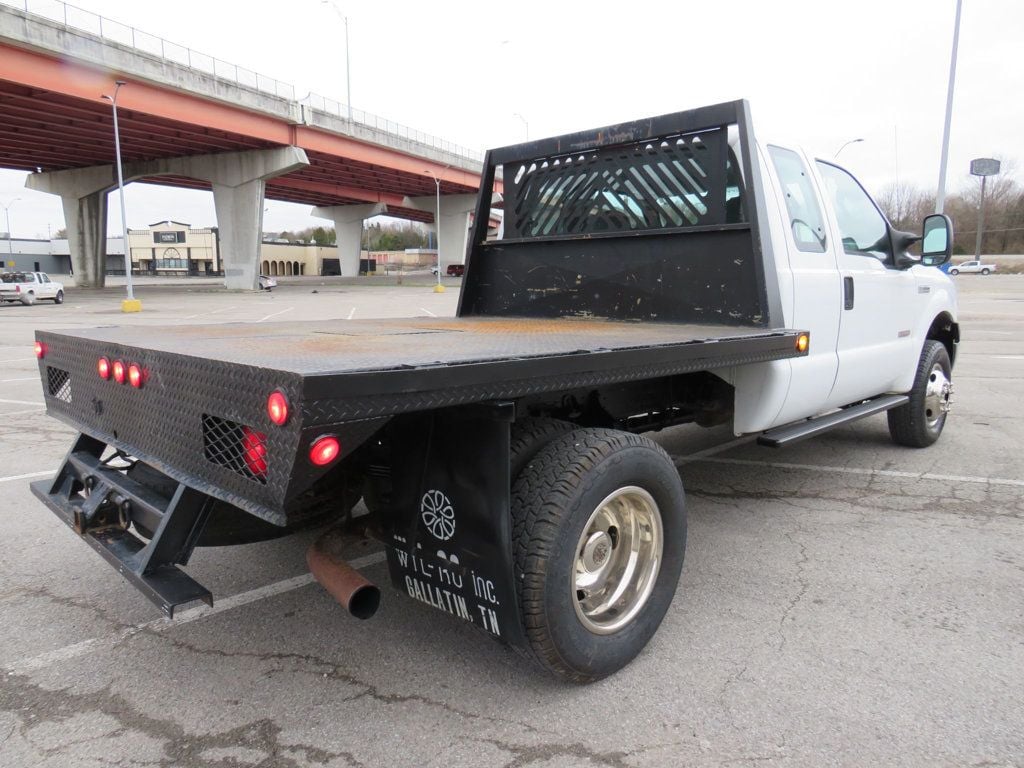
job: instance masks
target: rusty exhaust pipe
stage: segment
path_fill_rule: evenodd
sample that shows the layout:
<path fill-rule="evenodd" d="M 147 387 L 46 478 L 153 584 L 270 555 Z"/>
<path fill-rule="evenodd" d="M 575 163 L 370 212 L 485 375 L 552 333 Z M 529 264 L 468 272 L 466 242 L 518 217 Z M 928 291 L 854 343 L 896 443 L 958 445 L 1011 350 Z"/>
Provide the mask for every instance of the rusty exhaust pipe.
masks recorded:
<path fill-rule="evenodd" d="M 316 581 L 330 594 L 353 616 L 362 620 L 368 619 L 376 613 L 380 602 L 380 590 L 360 573 L 345 562 L 338 553 L 339 547 L 332 546 L 331 536 L 325 535 L 313 543 L 307 551 L 307 564 Z"/>

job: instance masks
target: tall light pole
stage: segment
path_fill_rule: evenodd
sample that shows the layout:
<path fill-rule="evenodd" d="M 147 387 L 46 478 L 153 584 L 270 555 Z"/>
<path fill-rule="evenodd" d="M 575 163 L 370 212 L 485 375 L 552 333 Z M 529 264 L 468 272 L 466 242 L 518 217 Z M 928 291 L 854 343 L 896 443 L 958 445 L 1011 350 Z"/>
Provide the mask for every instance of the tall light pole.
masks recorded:
<path fill-rule="evenodd" d="M 350 70 L 349 29 L 349 23 L 347 15 L 343 14 L 337 4 L 334 0 L 322 0 L 322 3 L 330 5 L 334 11 L 344 23 L 345 37 L 346 73 L 346 96 L 347 116 L 349 121 L 352 121 L 351 85 Z"/>
<path fill-rule="evenodd" d="M 0 207 L 3 207 L 5 212 L 6 223 L 8 238 L 8 249 L 9 257 L 13 256 L 12 244 L 13 236 L 11 231 L 9 213 L 9 209 L 13 204 L 22 198 L 15 198 L 5 205 L 0 202 Z"/>
<path fill-rule="evenodd" d="M 435 182 L 436 192 L 436 206 L 435 223 L 436 235 L 435 242 L 437 249 L 436 263 L 437 273 L 436 277 L 437 281 L 433 291 L 438 294 L 445 291 L 441 281 L 440 240 L 441 218 L 440 189 L 440 178 L 432 171 L 428 169 L 424 171 L 431 176 Z"/>
<path fill-rule="evenodd" d="M 942 147 L 940 161 L 940 169 L 936 200 L 936 213 L 942 213 L 944 204 L 949 144 L 958 47 L 961 15 L 962 0 L 957 1 L 948 87 Z"/>
<path fill-rule="evenodd" d="M 102 95 L 104 99 L 111 101 L 112 106 L 116 161 L 120 202 L 120 209 L 122 224 L 124 257 L 126 277 L 127 298 L 122 302 L 122 312 L 136 312 L 141 310 L 141 303 L 134 297 L 131 267 L 131 260 L 129 238 L 126 222 L 122 160 L 120 144 L 117 104 L 117 98 L 120 88 L 127 82 L 118 80 L 115 84 L 114 96 Z"/>
<path fill-rule="evenodd" d="M 523 122 L 525 129 L 525 137 L 526 141 L 529 141 L 529 123 L 523 115 L 519 113 L 514 113 L 513 117 L 516 117 Z"/>
<path fill-rule="evenodd" d="M 839 154 L 848 146 L 851 144 L 857 143 L 864 142 L 864 138 L 857 138 L 848 141 L 841 145 L 834 155 L 834 159 L 838 158 Z"/>

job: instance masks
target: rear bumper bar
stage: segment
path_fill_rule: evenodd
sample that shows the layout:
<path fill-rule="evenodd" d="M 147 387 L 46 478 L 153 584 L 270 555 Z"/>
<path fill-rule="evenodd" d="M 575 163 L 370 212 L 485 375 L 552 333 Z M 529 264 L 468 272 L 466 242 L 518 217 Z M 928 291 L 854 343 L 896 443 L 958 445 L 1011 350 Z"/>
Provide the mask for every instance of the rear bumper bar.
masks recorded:
<path fill-rule="evenodd" d="M 177 567 L 186 564 L 209 514 L 212 499 L 180 483 L 171 498 L 165 498 L 128 478 L 122 471 L 106 465 L 101 459 L 106 444 L 80 434 L 54 479 L 31 483 L 31 491 L 52 511 L 169 617 L 177 606 L 200 600 L 212 605 L 212 594 Z M 149 541 L 137 534 L 137 522 L 154 533 Z"/>

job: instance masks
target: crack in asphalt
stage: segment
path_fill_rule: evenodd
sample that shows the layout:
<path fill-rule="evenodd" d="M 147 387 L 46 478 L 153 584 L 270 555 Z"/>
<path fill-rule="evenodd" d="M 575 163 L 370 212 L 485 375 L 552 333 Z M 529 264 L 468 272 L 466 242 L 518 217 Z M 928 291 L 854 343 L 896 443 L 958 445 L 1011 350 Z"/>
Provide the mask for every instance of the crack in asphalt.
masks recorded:
<path fill-rule="evenodd" d="M 809 560 L 806 544 L 795 539 L 792 532 L 783 532 L 784 536 L 792 543 L 798 547 L 799 553 L 795 562 L 796 576 L 799 586 L 796 594 L 792 597 L 780 616 L 777 632 L 779 639 L 777 649 L 780 653 L 784 651 L 787 639 L 786 630 L 786 624 L 796 607 L 806 594 L 810 586 L 805 574 L 805 567 Z M 797 525 L 796 530 L 801 533 L 806 533 Z"/>
<path fill-rule="evenodd" d="M 623 761 L 631 754 L 625 751 L 597 752 L 579 743 L 564 744 L 560 743 L 551 743 L 525 746 L 512 744 L 494 739 L 485 739 L 484 741 L 513 755 L 513 759 L 500 768 L 524 768 L 532 764 L 568 757 L 587 760 L 593 764 L 610 768 L 631 768 Z"/>
<path fill-rule="evenodd" d="M 27 744 L 44 756 L 67 749 L 64 744 L 50 750 L 40 750 L 33 743 L 29 730 L 44 723 L 59 724 L 88 712 L 103 713 L 122 727 L 97 738 L 108 738 L 114 734 L 129 731 L 141 733 L 162 743 L 163 759 L 143 763 L 161 768 L 236 768 L 240 764 L 232 757 L 212 760 L 203 754 L 212 749 L 247 748 L 265 755 L 258 765 L 279 768 L 303 768 L 310 763 L 325 765 L 334 760 L 343 759 L 353 768 L 366 768 L 348 752 L 334 752 L 307 744 L 282 742 L 281 737 L 282 728 L 266 718 L 222 731 L 205 734 L 189 733 L 170 717 L 154 717 L 133 706 L 124 696 L 112 692 L 109 685 L 92 693 L 77 693 L 68 688 L 50 690 L 34 683 L 25 675 L 9 674 L 0 680 L 0 709 L 12 713 L 20 721 L 15 726 Z"/>

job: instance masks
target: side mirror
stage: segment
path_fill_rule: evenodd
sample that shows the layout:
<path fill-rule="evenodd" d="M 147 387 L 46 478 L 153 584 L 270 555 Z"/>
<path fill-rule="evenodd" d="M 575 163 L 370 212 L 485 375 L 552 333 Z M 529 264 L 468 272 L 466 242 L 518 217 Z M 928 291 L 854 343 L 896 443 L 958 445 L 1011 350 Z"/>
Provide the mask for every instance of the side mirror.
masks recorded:
<path fill-rule="evenodd" d="M 939 267 L 948 262 L 952 256 L 953 234 L 953 227 L 950 218 L 944 214 L 932 214 L 924 218 L 923 227 L 921 265 Z"/>

